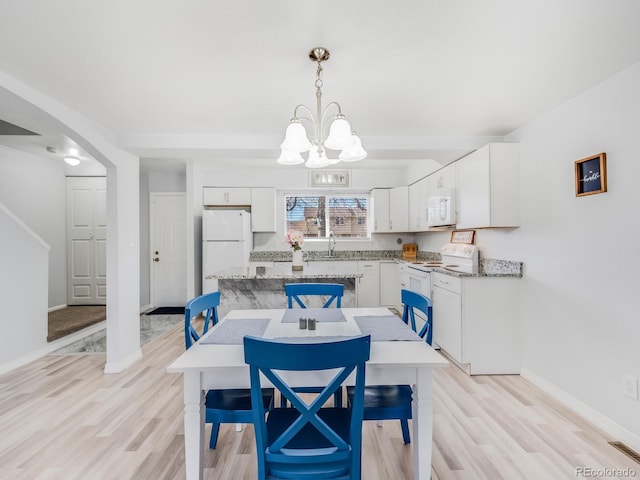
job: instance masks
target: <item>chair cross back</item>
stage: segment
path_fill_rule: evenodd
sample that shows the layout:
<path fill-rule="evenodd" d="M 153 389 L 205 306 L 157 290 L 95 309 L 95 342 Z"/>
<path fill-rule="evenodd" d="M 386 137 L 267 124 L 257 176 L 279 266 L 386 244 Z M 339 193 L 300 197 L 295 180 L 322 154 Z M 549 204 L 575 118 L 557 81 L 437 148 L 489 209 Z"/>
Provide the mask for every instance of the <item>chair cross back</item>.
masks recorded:
<path fill-rule="evenodd" d="M 300 296 L 327 296 L 329 297 L 321 308 L 328 308 L 335 300 L 337 308 L 341 308 L 341 300 L 344 294 L 344 285 L 335 283 L 289 283 L 285 285 L 285 291 L 288 302 L 288 308 L 293 308 L 293 300 L 297 303 L 300 308 L 307 308 L 307 306 L 300 298 Z"/>
<path fill-rule="evenodd" d="M 185 335 L 186 349 L 190 349 L 191 345 L 199 340 L 200 336 L 206 334 L 209 328 L 215 326 L 218 322 L 218 317 L 217 308 L 220 303 L 220 292 L 212 292 L 190 300 L 185 306 Z M 193 319 L 202 313 L 205 318 L 201 334 L 199 334 L 192 324 Z"/>
<path fill-rule="evenodd" d="M 286 478 L 359 478 L 364 392 L 365 363 L 369 359 L 370 337 L 364 336 L 340 341 L 321 343 L 285 343 L 247 336 L 244 340 L 245 361 L 249 366 L 252 395 L 259 396 L 261 375 L 273 384 L 291 403 L 293 408 L 273 409 L 265 423 L 264 411 L 257 400 L 252 397 L 257 446 L 259 479 L 272 476 Z M 337 369 L 331 379 L 308 406 L 286 382 L 286 371 L 315 371 Z M 342 408 L 321 408 L 342 384 L 355 371 L 355 399 L 351 410 Z M 348 412 L 349 417 L 342 415 L 340 419 L 349 418 L 348 429 L 344 422 L 337 422 L 349 432 L 348 438 L 336 431 L 330 418 L 338 418 L 324 415 L 333 412 L 344 414 Z M 270 421 L 285 417 L 289 420 L 283 426 L 269 429 Z"/>
<path fill-rule="evenodd" d="M 432 344 L 432 303 L 429 298 L 419 293 L 410 290 L 402 289 L 401 294 L 402 302 L 404 306 L 402 319 L 405 323 L 409 324 L 411 328 L 430 345 Z M 420 310 L 426 317 L 426 321 L 419 333 L 417 330 L 414 309 Z"/>

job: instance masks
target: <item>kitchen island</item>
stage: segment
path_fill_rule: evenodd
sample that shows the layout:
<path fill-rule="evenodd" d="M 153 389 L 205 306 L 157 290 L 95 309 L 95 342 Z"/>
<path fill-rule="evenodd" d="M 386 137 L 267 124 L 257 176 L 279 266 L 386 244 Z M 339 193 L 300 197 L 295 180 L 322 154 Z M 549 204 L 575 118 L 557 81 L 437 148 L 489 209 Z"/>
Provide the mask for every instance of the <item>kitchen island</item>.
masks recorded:
<path fill-rule="evenodd" d="M 302 271 L 293 271 L 291 262 L 276 262 L 271 266 L 262 267 L 234 268 L 222 271 L 206 276 L 207 280 L 216 280 L 221 294 L 221 304 L 218 310 L 221 317 L 231 310 L 247 309 L 286 308 L 287 304 L 284 288 L 285 283 L 315 282 L 320 283 L 342 283 L 345 288 L 342 304 L 343 307 L 356 307 L 356 298 L 357 279 L 363 276 L 356 268 L 336 262 L 309 262 L 305 263 Z M 321 306 L 321 299 L 310 299 L 309 306 Z"/>

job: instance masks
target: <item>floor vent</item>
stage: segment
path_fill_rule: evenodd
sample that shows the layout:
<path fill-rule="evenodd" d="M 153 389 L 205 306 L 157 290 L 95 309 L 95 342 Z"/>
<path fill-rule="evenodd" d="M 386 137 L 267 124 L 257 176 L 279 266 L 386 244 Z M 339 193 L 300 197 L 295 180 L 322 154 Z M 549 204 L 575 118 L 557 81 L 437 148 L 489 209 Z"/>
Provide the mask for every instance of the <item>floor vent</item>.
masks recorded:
<path fill-rule="evenodd" d="M 609 444 L 623 453 L 635 461 L 635 462 L 640 463 L 640 454 L 633 450 L 622 442 L 614 441 L 612 442 L 608 442 Z"/>

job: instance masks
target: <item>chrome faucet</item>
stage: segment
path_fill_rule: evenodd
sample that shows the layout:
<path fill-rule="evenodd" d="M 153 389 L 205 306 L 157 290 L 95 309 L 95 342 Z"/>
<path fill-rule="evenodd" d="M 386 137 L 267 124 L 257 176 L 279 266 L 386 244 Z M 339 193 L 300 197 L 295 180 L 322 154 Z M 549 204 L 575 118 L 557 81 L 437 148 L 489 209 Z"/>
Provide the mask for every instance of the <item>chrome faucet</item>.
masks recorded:
<path fill-rule="evenodd" d="M 329 233 L 328 256 L 332 257 L 334 253 L 336 242 L 335 235 L 331 230 Z"/>

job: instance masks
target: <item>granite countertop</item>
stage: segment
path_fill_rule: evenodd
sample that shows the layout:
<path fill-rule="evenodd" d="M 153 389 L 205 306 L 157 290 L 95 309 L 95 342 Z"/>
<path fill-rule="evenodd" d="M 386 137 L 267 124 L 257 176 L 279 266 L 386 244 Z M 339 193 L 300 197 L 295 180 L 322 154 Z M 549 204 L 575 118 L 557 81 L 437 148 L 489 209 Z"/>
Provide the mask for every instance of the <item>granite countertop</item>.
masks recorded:
<path fill-rule="evenodd" d="M 332 263 L 329 265 L 323 262 L 312 262 L 308 264 L 305 262 L 302 271 L 293 271 L 292 266 L 290 262 L 279 262 L 272 267 L 264 267 L 264 274 L 260 273 L 256 273 L 256 267 L 240 268 L 233 268 L 205 276 L 206 279 L 298 279 L 343 278 L 359 278 L 365 275 L 351 268 L 342 267 L 339 263 Z"/>
<path fill-rule="evenodd" d="M 490 259 L 480 259 L 479 271 L 476 273 L 471 273 L 459 272 L 449 268 L 437 267 L 433 267 L 432 271 L 456 277 L 488 277 L 508 277 L 521 278 L 523 275 L 523 263 L 513 261 Z M 407 264 L 412 262 L 403 262 Z"/>
<path fill-rule="evenodd" d="M 335 251 L 332 257 L 328 257 L 326 251 L 305 251 L 306 256 L 304 265 L 306 269 L 317 266 L 319 262 L 326 264 L 325 262 L 356 261 L 392 261 L 411 263 L 402 260 L 402 250 L 354 250 L 350 251 Z M 521 278 L 523 274 L 523 262 L 483 258 L 481 254 L 479 265 L 479 272 L 474 274 L 464 273 L 442 268 L 434 268 L 433 271 L 457 277 L 510 277 Z M 291 260 L 291 251 L 252 251 L 250 255 L 250 262 L 277 262 L 276 265 Z M 436 252 L 418 251 L 418 261 L 437 261 L 441 259 L 440 253 Z M 263 275 L 254 278 L 268 278 Z M 301 278 L 296 275 L 289 278 Z M 327 278 L 324 275 L 316 278 Z M 286 278 L 284 277 L 270 277 L 274 278 Z M 211 278 L 219 278 L 212 275 Z"/>
<path fill-rule="evenodd" d="M 307 260 L 311 262 L 318 261 L 369 261 L 392 260 L 397 260 L 402 258 L 402 250 L 347 250 L 334 251 L 332 255 L 328 256 L 327 250 L 318 251 L 310 250 L 304 250 L 305 262 L 305 266 Z M 292 255 L 290 251 L 254 251 L 250 253 L 249 262 L 278 262 L 291 261 Z"/>

